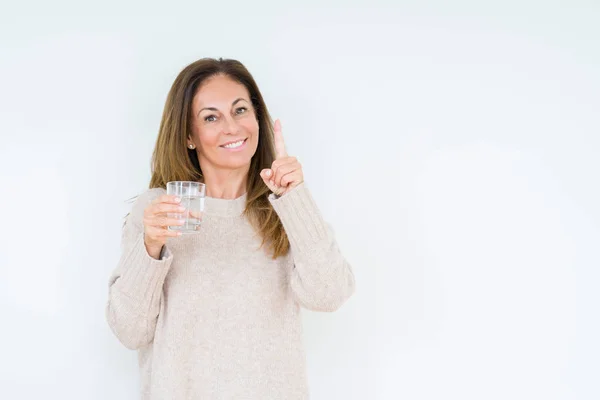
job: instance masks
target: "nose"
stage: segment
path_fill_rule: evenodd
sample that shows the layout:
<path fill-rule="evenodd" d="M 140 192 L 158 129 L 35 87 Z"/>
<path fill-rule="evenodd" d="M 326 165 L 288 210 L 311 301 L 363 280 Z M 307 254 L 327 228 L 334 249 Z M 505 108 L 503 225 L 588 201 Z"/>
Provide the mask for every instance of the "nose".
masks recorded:
<path fill-rule="evenodd" d="M 229 135 L 234 135 L 238 133 L 238 125 L 234 117 L 230 116 L 226 116 L 224 119 L 223 133 Z"/>

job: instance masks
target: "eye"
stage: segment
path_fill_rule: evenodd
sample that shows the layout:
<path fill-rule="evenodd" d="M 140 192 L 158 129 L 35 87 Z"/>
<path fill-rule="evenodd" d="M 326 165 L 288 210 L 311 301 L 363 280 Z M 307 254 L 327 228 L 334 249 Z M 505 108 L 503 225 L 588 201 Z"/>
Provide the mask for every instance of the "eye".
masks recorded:
<path fill-rule="evenodd" d="M 204 121 L 208 122 L 212 122 L 215 120 L 207 120 L 210 118 L 216 118 L 216 116 L 212 115 L 210 115 L 206 117 L 205 116 Z"/>
<path fill-rule="evenodd" d="M 247 110 L 247 108 L 245 107 L 241 107 L 236 110 L 238 113 L 239 114 L 240 114 L 239 111 L 242 110 Z"/>

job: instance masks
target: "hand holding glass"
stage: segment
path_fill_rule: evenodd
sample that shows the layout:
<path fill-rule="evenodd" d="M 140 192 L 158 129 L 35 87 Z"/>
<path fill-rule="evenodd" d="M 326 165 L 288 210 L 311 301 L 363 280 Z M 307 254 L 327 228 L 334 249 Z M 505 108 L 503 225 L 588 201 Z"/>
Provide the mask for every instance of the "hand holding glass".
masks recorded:
<path fill-rule="evenodd" d="M 185 224 L 178 226 L 169 226 L 168 230 L 177 231 L 184 233 L 192 233 L 197 232 L 200 228 L 202 220 L 202 216 L 204 209 L 205 189 L 205 185 L 199 182 L 187 181 L 172 181 L 167 183 L 167 194 L 178 196 L 181 200 L 180 205 L 186 209 L 181 213 L 168 213 L 169 218 L 185 219 Z"/>

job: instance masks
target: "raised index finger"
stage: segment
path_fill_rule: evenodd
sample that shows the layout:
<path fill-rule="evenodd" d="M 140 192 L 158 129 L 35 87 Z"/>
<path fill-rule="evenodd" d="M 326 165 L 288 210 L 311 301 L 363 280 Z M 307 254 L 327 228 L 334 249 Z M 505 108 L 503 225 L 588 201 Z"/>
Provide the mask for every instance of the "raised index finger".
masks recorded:
<path fill-rule="evenodd" d="M 285 157 L 287 157 L 287 153 L 286 151 L 282 133 L 280 120 L 278 118 L 275 122 L 274 127 L 274 137 L 276 153 L 276 157 L 277 159 Z"/>

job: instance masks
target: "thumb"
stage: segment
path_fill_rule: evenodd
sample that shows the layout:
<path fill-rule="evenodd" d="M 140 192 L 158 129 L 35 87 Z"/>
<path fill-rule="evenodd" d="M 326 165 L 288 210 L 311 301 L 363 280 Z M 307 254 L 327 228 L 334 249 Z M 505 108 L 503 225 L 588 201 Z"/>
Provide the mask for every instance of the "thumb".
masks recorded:
<path fill-rule="evenodd" d="M 260 174 L 260 175 L 266 183 L 267 182 L 272 178 L 272 170 L 267 168 L 268 169 L 263 169 Z"/>
<path fill-rule="evenodd" d="M 270 182 L 273 177 L 273 171 L 270 169 L 263 169 L 260 174 L 261 177 L 266 185 L 270 190 L 274 192 L 277 190 L 277 186 L 276 186 Z"/>

